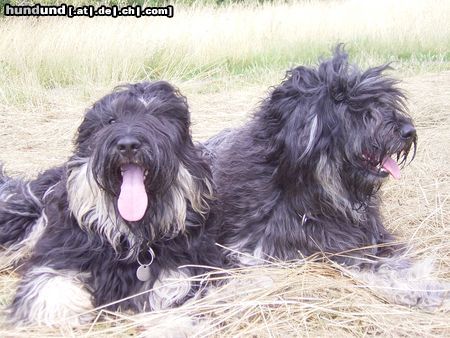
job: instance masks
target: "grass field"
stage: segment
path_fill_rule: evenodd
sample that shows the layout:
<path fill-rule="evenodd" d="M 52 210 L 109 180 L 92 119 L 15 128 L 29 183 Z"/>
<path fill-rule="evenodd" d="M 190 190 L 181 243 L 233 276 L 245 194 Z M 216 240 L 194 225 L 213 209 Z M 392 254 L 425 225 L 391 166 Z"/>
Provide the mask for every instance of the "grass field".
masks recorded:
<path fill-rule="evenodd" d="M 277 84 L 289 67 L 301 64 L 314 64 L 320 55 L 327 56 L 334 43 L 345 42 L 352 59 L 363 67 L 394 61 L 392 75 L 403 80 L 401 86 L 408 94 L 410 110 L 418 128 L 419 144 L 416 160 L 404 170 L 401 181 L 389 182 L 383 189 L 383 213 L 387 226 L 403 240 L 410 243 L 419 258 L 434 257 L 435 276 L 450 282 L 450 41 L 450 6 L 447 1 L 315 1 L 273 4 L 261 6 L 230 5 L 223 7 L 196 5 L 192 7 L 175 6 L 175 18 L 125 19 L 75 19 L 53 18 L 0 20 L 0 158 L 12 174 L 32 177 L 40 170 L 64 162 L 71 152 L 73 136 L 86 107 L 120 83 L 163 78 L 176 84 L 187 97 L 192 111 L 194 140 L 204 140 L 224 128 L 241 125 L 265 95 L 269 86 Z M 450 336 L 450 317 L 447 308 L 430 312 L 389 304 L 373 290 L 350 278 L 341 267 L 315 263 L 311 260 L 302 265 L 283 263 L 231 272 L 231 282 L 207 297 L 177 309 L 142 315 L 108 314 L 107 323 L 98 323 L 77 329 L 12 329 L 0 325 L 0 336 L 154 336 L 190 314 L 203 317 L 202 324 L 192 332 L 192 336 L 360 336 L 371 335 L 394 336 Z M 0 273 L 0 306 L 4 308 L 13 295 L 17 276 L 11 269 Z"/>

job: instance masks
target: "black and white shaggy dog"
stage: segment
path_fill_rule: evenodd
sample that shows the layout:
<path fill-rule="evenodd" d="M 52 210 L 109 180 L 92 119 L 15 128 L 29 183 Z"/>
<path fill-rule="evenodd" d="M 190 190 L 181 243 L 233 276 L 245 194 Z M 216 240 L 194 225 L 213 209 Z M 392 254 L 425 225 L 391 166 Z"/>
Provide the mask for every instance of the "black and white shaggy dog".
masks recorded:
<path fill-rule="evenodd" d="M 211 198 L 210 169 L 193 143 L 190 134 L 190 115 L 185 98 L 167 82 L 153 82 L 125 86 L 102 98 L 88 110 L 78 130 L 75 153 L 64 166 L 48 170 L 32 181 L 22 181 L 1 175 L 0 202 L 0 240 L 3 250 L 0 254 L 2 265 L 23 263 L 21 270 L 22 277 L 9 311 L 11 322 L 17 325 L 32 324 L 55 325 L 61 323 L 77 325 L 90 318 L 92 309 L 112 303 L 108 308 L 135 311 L 162 309 L 179 304 L 195 294 L 201 285 L 187 278 L 208 272 L 207 266 L 221 266 L 221 256 L 205 224 Z M 152 292 L 142 293 L 153 288 Z"/>
<path fill-rule="evenodd" d="M 404 95 L 396 86 L 397 82 L 383 74 L 388 65 L 362 71 L 348 62 L 347 54 L 338 46 L 332 58 L 321 62 L 317 68 L 298 67 L 289 71 L 283 82 L 274 89 L 249 122 L 239 129 L 226 131 L 207 141 L 206 146 L 212 158 L 213 176 L 220 208 L 214 218 L 221 228 L 219 242 L 230 249 L 232 258 L 239 264 L 256 264 L 272 259 L 291 260 L 322 252 L 338 263 L 349 266 L 364 279 L 386 289 L 406 288 L 407 276 L 417 272 L 409 261 L 399 259 L 403 248 L 395 243 L 395 238 L 385 227 L 380 216 L 378 190 L 388 176 L 400 178 L 400 167 L 414 157 L 417 138 L 413 122 L 406 112 Z M 413 305 L 420 301 L 424 306 L 440 304 L 444 292 L 434 292 L 437 286 L 418 282 L 403 292 L 393 292 L 394 301 Z"/>

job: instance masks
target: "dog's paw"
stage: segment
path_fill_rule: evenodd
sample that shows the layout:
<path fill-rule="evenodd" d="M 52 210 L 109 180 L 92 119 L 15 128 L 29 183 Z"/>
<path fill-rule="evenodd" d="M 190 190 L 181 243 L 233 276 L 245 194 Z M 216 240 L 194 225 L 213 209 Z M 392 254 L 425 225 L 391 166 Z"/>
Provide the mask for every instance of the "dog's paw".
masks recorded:
<path fill-rule="evenodd" d="M 432 285 L 412 287 L 399 290 L 395 289 L 391 290 L 387 297 L 397 304 L 420 308 L 426 310 L 433 310 L 448 307 L 449 302 L 448 293 L 449 291 L 444 289 L 443 286 L 438 283 L 433 283 Z"/>
<path fill-rule="evenodd" d="M 93 319 L 94 313 L 91 299 L 91 295 L 77 278 L 75 272 L 69 271 L 58 271 L 48 267 L 36 267 L 29 271 L 21 282 L 12 305 L 9 310 L 8 316 L 10 324 L 16 326 L 28 326 L 32 325 L 43 326 L 54 326 L 77 327 Z"/>

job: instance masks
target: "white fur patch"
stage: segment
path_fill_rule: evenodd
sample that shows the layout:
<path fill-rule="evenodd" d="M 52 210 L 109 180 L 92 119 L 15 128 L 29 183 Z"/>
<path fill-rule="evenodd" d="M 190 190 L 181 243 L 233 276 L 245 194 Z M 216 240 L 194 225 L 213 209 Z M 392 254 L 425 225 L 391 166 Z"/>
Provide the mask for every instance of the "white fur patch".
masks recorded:
<path fill-rule="evenodd" d="M 179 165 L 178 174 L 176 182 L 171 188 L 170 193 L 172 201 L 167 206 L 167 210 L 172 212 L 166 212 L 163 219 L 161 219 L 161 225 L 163 225 L 165 229 L 169 230 L 174 221 L 177 227 L 181 232 L 185 230 L 185 226 L 187 207 L 186 199 L 190 202 L 193 210 L 202 215 L 206 214 L 209 210 L 209 206 L 207 200 L 212 198 L 212 188 L 210 182 L 206 180 L 205 181 L 207 188 L 207 193 L 202 194 L 194 179 L 187 169 L 183 165 Z"/>
<path fill-rule="evenodd" d="M 45 229 L 47 225 L 47 217 L 44 211 L 35 223 L 29 233 L 24 239 L 5 248 L 5 250 L 0 253 L 0 269 L 6 268 L 12 265 L 16 265 L 20 261 L 30 256 L 37 242 L 43 234 Z"/>
<path fill-rule="evenodd" d="M 300 159 L 307 155 L 311 150 L 314 144 L 317 132 L 317 126 L 318 120 L 317 115 L 315 115 L 312 120 L 310 124 L 310 132 L 309 136 L 308 143 L 304 151 L 300 157 Z"/>
<path fill-rule="evenodd" d="M 178 185 L 182 191 L 186 199 L 190 201 L 193 210 L 200 214 L 204 214 L 209 211 L 208 199 L 212 199 L 213 195 L 213 190 L 211 184 L 208 179 L 203 179 L 207 189 L 204 193 L 201 192 L 193 177 L 186 168 L 182 165 L 180 165 L 178 173 Z"/>
<path fill-rule="evenodd" d="M 317 164 L 315 176 L 328 196 L 332 201 L 334 208 L 340 211 L 343 215 L 352 217 L 353 220 L 359 221 L 363 221 L 367 214 L 355 209 L 353 204 L 346 197 L 345 189 L 342 185 L 342 180 L 338 178 L 340 177 L 339 168 L 341 165 L 333 162 L 328 159 L 327 155 L 321 154 Z"/>
<path fill-rule="evenodd" d="M 149 302 L 152 310 L 161 310 L 169 308 L 177 304 L 177 302 L 182 301 L 188 294 L 191 288 L 191 283 L 187 274 L 180 269 L 176 270 L 162 270 L 159 277 L 154 283 L 152 292 L 149 295 Z"/>
<path fill-rule="evenodd" d="M 48 267 L 36 267 L 27 273 L 24 278 L 16 296 L 18 301 L 15 305 L 12 320 L 16 326 L 18 323 L 25 324 L 33 324 L 49 326 L 64 325 L 77 326 L 91 319 L 93 314 L 88 312 L 93 309 L 90 293 L 84 288 L 80 278 L 87 277 L 72 271 L 57 271 Z"/>
<path fill-rule="evenodd" d="M 121 235 L 124 234 L 129 242 L 133 246 L 135 239 L 122 219 L 116 216 L 115 209 L 110 201 L 94 180 L 92 173 L 89 167 L 89 162 L 85 159 L 85 163 L 72 170 L 67 181 L 67 189 L 70 209 L 77 221 L 80 227 L 88 231 L 93 231 L 105 236 L 108 241 L 115 250 L 118 247 Z"/>
<path fill-rule="evenodd" d="M 147 107 L 157 99 L 154 97 L 152 97 L 147 100 L 142 96 L 141 96 L 137 98 L 139 99 L 138 100 L 146 107 Z"/>
<path fill-rule="evenodd" d="M 266 261 L 265 255 L 262 248 L 261 241 L 258 242 L 253 252 L 249 252 L 245 249 L 249 238 L 245 238 L 237 243 L 233 243 L 233 246 L 227 248 L 232 251 L 228 254 L 238 261 L 241 265 L 246 266 L 252 266 L 264 264 Z"/>

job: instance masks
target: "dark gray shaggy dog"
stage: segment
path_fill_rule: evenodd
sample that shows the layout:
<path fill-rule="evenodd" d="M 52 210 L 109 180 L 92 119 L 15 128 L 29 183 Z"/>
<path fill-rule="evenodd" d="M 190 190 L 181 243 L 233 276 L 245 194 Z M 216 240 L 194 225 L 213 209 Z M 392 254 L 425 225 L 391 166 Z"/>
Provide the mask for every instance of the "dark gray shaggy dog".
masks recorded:
<path fill-rule="evenodd" d="M 27 182 L 0 175 L 0 243 L 3 248 L 0 255 L 2 265 L 23 263 L 21 280 L 9 311 L 10 321 L 16 325 L 31 324 L 51 325 L 65 323 L 76 325 L 90 318 L 92 308 L 115 302 L 108 309 L 143 311 L 166 308 L 181 303 L 196 293 L 201 285 L 186 278 L 208 272 L 207 266 L 221 266 L 221 255 L 205 226 L 211 195 L 211 172 L 190 138 L 190 115 L 185 98 L 167 82 L 129 84 L 97 101 L 87 112 L 78 130 L 75 153 L 64 166 L 46 171 L 35 180 Z M 134 297 L 129 297 L 152 288 L 156 290 Z"/>
<path fill-rule="evenodd" d="M 400 178 L 400 167 L 415 155 L 417 136 L 412 121 L 406 112 L 404 94 L 396 87 L 397 81 L 383 75 L 388 65 L 362 71 L 348 63 L 347 54 L 338 46 L 332 58 L 321 62 L 317 68 L 298 67 L 288 72 L 283 82 L 274 88 L 249 123 L 238 129 L 224 132 L 206 142 L 212 159 L 213 173 L 220 209 L 212 220 L 221 226 L 219 242 L 233 251 L 231 259 L 240 264 L 256 264 L 272 259 L 291 260 L 322 252 L 336 262 L 352 267 L 351 271 L 388 292 L 397 303 L 437 306 L 442 300 L 443 292 L 433 292 L 440 285 L 424 281 L 406 286 L 409 276 L 422 268 L 400 259 L 402 247 L 394 244 L 395 238 L 384 227 L 380 214 L 377 192 L 388 176 Z M 398 288 L 402 291 L 388 291 Z"/>

